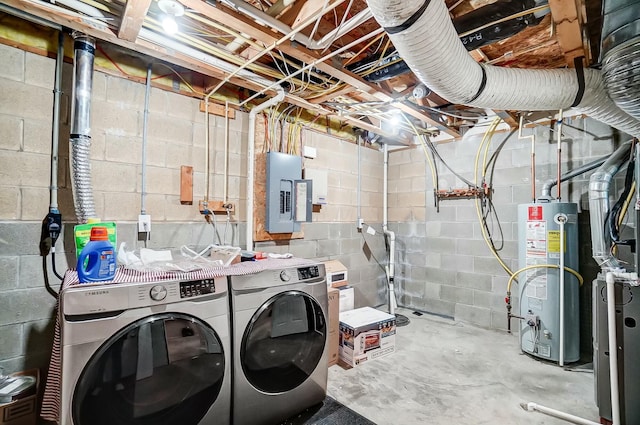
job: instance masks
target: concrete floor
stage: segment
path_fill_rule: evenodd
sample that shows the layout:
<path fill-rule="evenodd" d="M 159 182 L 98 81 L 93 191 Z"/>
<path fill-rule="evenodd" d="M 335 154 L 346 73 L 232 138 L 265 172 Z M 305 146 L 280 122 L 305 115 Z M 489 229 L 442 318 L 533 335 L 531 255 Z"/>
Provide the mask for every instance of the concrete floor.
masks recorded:
<path fill-rule="evenodd" d="M 529 425 L 538 424 L 552 425 L 569 423 L 535 412 L 526 412 L 519 405 L 523 402 L 534 402 L 598 422 L 598 411 L 594 401 L 593 376 L 591 372 L 567 371 L 555 365 L 542 362 L 520 353 L 517 336 L 479 328 L 430 315 L 416 316 L 403 309 L 397 311 L 410 317 L 412 323 L 397 330 L 396 352 L 389 356 L 371 361 L 349 370 L 336 365 L 329 369 L 328 394 L 340 402 L 379 425 L 416 424 L 478 425 L 489 424 Z"/>

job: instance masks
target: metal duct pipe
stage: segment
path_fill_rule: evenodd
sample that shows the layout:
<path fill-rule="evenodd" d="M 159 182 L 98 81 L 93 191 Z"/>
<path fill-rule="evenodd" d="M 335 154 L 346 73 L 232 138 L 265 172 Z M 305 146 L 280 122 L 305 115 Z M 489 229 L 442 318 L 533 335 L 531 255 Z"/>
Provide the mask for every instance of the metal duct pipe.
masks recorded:
<path fill-rule="evenodd" d="M 632 142 L 628 141 L 619 147 L 590 178 L 589 191 L 589 203 L 593 258 L 594 258 L 600 267 L 618 267 L 618 260 L 610 253 L 610 236 L 603 229 L 606 218 L 609 212 L 609 191 L 612 179 L 626 161 L 630 159 L 629 152 Z"/>
<path fill-rule="evenodd" d="M 601 158 L 574 169 L 562 175 L 560 179 L 561 182 L 564 182 L 587 172 L 595 169 L 603 164 L 609 156 L 609 155 Z M 555 179 L 549 179 L 544 183 L 541 191 L 541 195 L 538 199 L 538 201 L 549 202 L 554 199 L 551 195 L 551 190 L 558 182 L 557 178 Z"/>
<path fill-rule="evenodd" d="M 484 108 L 514 110 L 550 110 L 567 109 L 575 105 L 579 111 L 631 135 L 640 135 L 640 122 L 617 107 L 606 93 L 600 71 L 584 69 L 584 92 L 582 92 L 576 70 L 568 69 L 538 70 L 507 68 L 479 64 L 468 54 L 453 25 L 444 0 L 367 0 L 368 5 L 379 24 L 384 27 L 397 50 L 419 79 L 432 90 L 450 102 Z"/>
<path fill-rule="evenodd" d="M 603 65 L 603 76 L 606 88 L 614 102 L 622 109 L 637 119 L 640 119 L 640 0 L 603 0 L 603 21 L 601 54 Z"/>
<path fill-rule="evenodd" d="M 79 32 L 74 32 L 74 71 L 72 105 L 72 119 L 70 139 L 71 155 L 71 175 L 76 216 L 79 223 L 85 223 L 89 218 L 96 217 L 96 213 L 91 180 L 90 150 L 91 143 L 90 130 L 90 114 L 93 72 L 95 52 L 95 39 Z"/>

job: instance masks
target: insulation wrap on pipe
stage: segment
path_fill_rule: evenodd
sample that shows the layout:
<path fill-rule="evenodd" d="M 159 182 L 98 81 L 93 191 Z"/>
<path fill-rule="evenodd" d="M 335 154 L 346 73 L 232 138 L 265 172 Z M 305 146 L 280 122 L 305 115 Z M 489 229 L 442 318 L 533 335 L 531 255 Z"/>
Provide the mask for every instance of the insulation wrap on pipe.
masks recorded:
<path fill-rule="evenodd" d="M 96 217 L 95 204 L 92 189 L 90 155 L 91 139 L 90 134 L 91 126 L 90 115 L 93 71 L 95 52 L 95 39 L 80 33 L 74 33 L 74 74 L 72 103 L 72 119 L 70 141 L 71 158 L 70 162 L 73 194 L 76 216 L 79 223 L 85 223 L 89 218 Z"/>
<path fill-rule="evenodd" d="M 417 77 L 427 86 L 449 102 L 483 108 L 526 111 L 568 109 L 578 100 L 576 109 L 633 136 L 640 136 L 640 122 L 627 114 L 614 104 L 605 90 L 600 71 L 586 69 L 584 94 L 579 96 L 579 85 L 576 71 L 571 69 L 537 70 L 509 68 L 478 64 L 468 53 L 459 38 L 443 0 L 367 0 L 368 5 L 377 21 L 387 32 L 395 47 Z"/>

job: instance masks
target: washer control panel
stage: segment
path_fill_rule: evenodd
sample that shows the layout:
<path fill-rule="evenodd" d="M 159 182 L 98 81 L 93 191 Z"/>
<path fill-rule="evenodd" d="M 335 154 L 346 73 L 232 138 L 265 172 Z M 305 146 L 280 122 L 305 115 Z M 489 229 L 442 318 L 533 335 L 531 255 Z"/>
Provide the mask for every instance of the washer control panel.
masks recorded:
<path fill-rule="evenodd" d="M 318 266 L 310 266 L 308 267 L 297 268 L 298 276 L 299 280 L 303 280 L 320 277 Z"/>
<path fill-rule="evenodd" d="M 155 301 L 161 301 L 165 299 L 168 293 L 166 288 L 162 285 L 154 285 L 150 290 L 150 297 Z"/>
<path fill-rule="evenodd" d="M 188 298 L 197 296 L 201 295 L 212 294 L 216 292 L 215 283 L 214 278 L 208 279 L 202 279 L 190 281 L 181 282 L 179 283 L 180 293 L 180 298 Z"/>

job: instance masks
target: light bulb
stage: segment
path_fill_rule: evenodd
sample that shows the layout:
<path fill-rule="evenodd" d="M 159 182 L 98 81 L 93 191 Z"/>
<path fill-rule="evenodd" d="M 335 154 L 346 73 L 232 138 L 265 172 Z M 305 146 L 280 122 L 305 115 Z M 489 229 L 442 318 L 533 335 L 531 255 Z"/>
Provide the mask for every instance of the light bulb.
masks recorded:
<path fill-rule="evenodd" d="M 173 35 L 177 33 L 179 28 L 177 23 L 174 17 L 170 15 L 166 14 L 165 14 L 161 21 L 164 31 L 169 35 Z"/>

